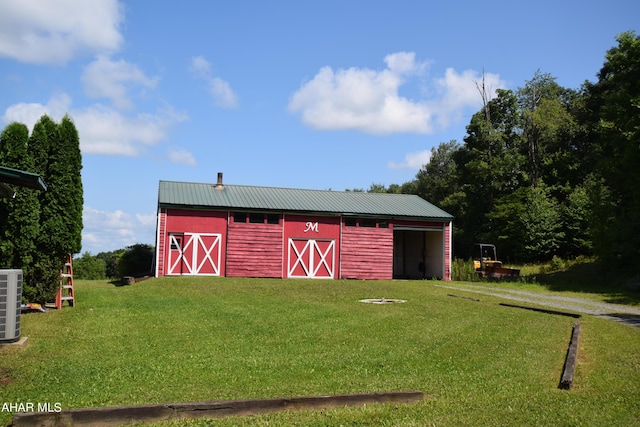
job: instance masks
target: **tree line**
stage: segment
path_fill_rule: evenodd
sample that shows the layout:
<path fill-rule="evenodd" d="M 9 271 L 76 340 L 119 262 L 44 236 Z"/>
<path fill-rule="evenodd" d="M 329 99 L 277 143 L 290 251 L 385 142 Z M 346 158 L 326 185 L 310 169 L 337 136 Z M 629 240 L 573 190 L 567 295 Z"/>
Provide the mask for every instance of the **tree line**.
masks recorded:
<path fill-rule="evenodd" d="M 81 248 L 83 193 L 81 176 L 82 162 L 78 132 L 71 118 L 66 115 L 59 124 L 44 115 L 35 125 L 30 135 L 26 125 L 14 122 L 7 125 L 0 135 L 0 165 L 37 174 L 43 179 L 48 189 L 43 191 L 20 187 L 14 188 L 16 197 L 0 199 L 0 268 L 19 268 L 23 270 L 23 297 L 26 301 L 43 303 L 53 301 L 59 288 L 60 273 L 68 255 L 79 252 Z"/>
<path fill-rule="evenodd" d="M 416 194 L 454 215 L 454 254 L 461 258 L 469 257 L 475 242 L 494 242 L 501 248 L 501 253 L 514 262 L 546 261 L 555 255 L 563 257 L 595 255 L 607 265 L 637 268 L 640 250 L 640 37 L 633 32 L 625 32 L 616 37 L 617 45 L 607 51 L 596 82 L 585 81 L 579 89 L 562 88 L 552 75 L 538 71 L 517 90 L 498 89 L 491 98 L 483 81 L 475 82 L 484 106 L 472 116 L 462 143 L 455 140 L 441 143 L 431 150 L 431 158 L 410 182 L 389 185 L 372 184 L 368 191 Z"/>
<path fill-rule="evenodd" d="M 90 280 L 119 279 L 126 276 L 139 277 L 148 276 L 152 274 L 154 255 L 154 247 L 147 244 L 135 244 L 115 251 L 100 252 L 96 255 L 92 255 L 88 252 L 85 252 L 80 256 L 73 260 L 73 273 L 75 278 Z"/>

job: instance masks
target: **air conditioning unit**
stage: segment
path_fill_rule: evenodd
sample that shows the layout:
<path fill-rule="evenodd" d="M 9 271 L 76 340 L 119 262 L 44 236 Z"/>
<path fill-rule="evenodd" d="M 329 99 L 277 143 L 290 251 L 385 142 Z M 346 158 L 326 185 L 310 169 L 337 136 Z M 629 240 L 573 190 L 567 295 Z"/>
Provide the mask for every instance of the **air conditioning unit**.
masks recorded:
<path fill-rule="evenodd" d="M 19 340 L 20 336 L 20 323 L 21 307 L 22 291 L 23 273 L 21 269 L 0 269 L 0 343 L 11 343 Z"/>

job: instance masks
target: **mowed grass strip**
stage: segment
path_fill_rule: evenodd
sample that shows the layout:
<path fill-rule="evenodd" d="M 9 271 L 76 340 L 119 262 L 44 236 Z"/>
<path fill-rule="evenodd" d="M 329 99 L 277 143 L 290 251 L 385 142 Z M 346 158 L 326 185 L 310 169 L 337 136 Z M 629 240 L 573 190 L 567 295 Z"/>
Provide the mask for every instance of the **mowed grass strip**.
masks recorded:
<path fill-rule="evenodd" d="M 484 298 L 479 302 L 447 296 L 448 290 L 431 286 L 429 281 L 286 280 L 176 277 L 155 279 L 120 288 L 105 282 L 80 282 L 76 284 L 77 307 L 23 316 L 22 335 L 30 337 L 25 349 L 0 349 L 0 364 L 4 377 L 0 402 L 60 402 L 64 409 L 85 407 L 415 390 L 422 390 L 429 399 L 416 405 L 379 405 L 365 407 L 215 420 L 221 425 L 263 424 L 268 425 L 462 425 L 631 425 L 638 422 L 640 395 L 640 329 L 598 319 L 584 317 L 578 367 L 572 391 L 557 390 L 574 319 L 498 306 L 498 299 Z M 359 299 L 384 297 L 408 300 L 403 304 L 374 305 L 359 303 Z M 10 423 L 10 415 L 2 412 L 2 422 Z M 178 423 L 204 425 L 202 420 Z"/>

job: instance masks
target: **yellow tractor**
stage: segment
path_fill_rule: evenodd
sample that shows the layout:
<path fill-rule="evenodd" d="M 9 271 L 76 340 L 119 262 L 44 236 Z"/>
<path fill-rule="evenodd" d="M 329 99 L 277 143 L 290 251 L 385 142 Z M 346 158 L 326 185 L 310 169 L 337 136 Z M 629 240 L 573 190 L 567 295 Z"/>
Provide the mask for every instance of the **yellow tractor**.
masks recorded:
<path fill-rule="evenodd" d="M 503 267 L 502 261 L 497 260 L 497 252 L 494 244 L 478 243 L 474 247 L 474 254 L 473 258 L 474 262 L 474 267 L 477 273 L 482 277 L 497 278 L 517 278 L 520 274 L 520 270 Z"/>

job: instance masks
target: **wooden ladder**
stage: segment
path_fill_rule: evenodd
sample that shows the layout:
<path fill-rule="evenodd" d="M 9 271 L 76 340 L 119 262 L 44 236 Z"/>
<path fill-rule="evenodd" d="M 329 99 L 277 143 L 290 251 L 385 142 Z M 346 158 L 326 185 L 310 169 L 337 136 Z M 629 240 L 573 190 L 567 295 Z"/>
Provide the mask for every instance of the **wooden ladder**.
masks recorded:
<path fill-rule="evenodd" d="M 60 273 L 60 287 L 57 295 L 55 304 L 57 309 L 61 309 L 64 301 L 68 301 L 68 302 L 71 307 L 75 306 L 75 301 L 73 279 L 72 256 L 69 254 L 63 268 Z"/>

